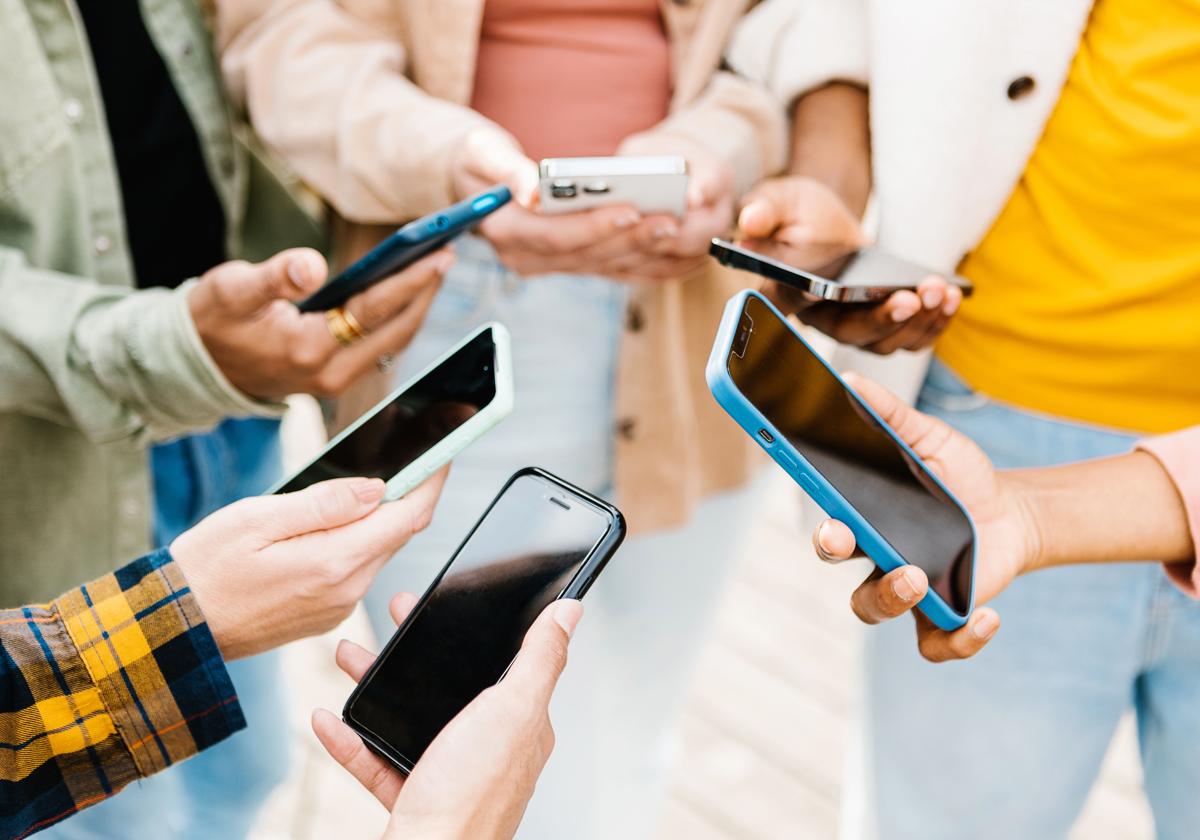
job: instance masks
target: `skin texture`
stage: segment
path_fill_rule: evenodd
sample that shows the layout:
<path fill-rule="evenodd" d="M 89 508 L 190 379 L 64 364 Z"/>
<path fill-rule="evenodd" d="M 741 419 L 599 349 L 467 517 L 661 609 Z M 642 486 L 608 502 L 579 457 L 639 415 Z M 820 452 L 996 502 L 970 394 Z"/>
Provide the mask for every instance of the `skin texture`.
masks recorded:
<path fill-rule="evenodd" d="M 835 83 L 811 92 L 797 101 L 793 114 L 793 149 L 789 174 L 764 181 L 745 198 L 737 221 L 741 235 L 751 238 L 772 238 L 798 247 L 823 242 L 858 248 L 869 243 L 859 224 L 870 192 L 870 145 L 867 92 L 850 84 Z M 838 303 L 822 302 L 783 285 L 766 281 L 762 291 L 787 314 L 796 314 L 805 322 L 840 341 L 880 354 L 902 350 L 919 350 L 930 346 L 946 327 L 963 300 L 960 289 L 933 275 L 920 282 L 917 291 L 900 290 L 875 306 L 850 308 Z"/>
<path fill-rule="evenodd" d="M 873 381 L 849 373 L 846 379 L 946 485 L 974 518 L 978 535 L 975 581 L 977 605 L 989 602 L 1019 575 L 1046 567 L 1088 562 L 1188 562 L 1193 550 L 1184 505 L 1166 472 L 1152 456 L 1141 452 L 1052 468 L 997 471 L 976 443 L 939 420 L 919 412 Z M 928 590 L 928 581 L 922 570 L 910 564 L 883 575 L 877 568 L 852 595 L 851 608 L 862 621 L 872 625 L 913 611 L 919 648 L 927 660 L 938 662 L 969 657 L 981 650 L 1000 628 L 999 616 L 990 607 L 977 607 L 964 627 L 950 633 L 939 629 L 914 608 Z M 857 556 L 854 536 L 842 522 L 826 519 L 812 535 L 818 555 L 827 562 L 840 562 Z"/>
<path fill-rule="evenodd" d="M 432 743 L 407 779 L 368 749 L 351 729 L 329 711 L 317 710 L 312 719 L 313 730 L 327 751 L 392 813 L 384 838 L 418 837 L 451 840 L 511 838 L 515 833 L 539 776 L 554 746 L 554 735 L 547 712 L 551 696 L 566 663 L 569 640 L 581 616 L 583 606 L 576 600 L 559 600 L 547 607 L 528 632 L 518 656 L 502 681 L 481 694 L 453 719 Z M 344 640 L 336 652 L 339 667 L 358 682 L 374 661 L 374 654 Z M 402 592 L 390 604 L 393 618 L 399 626 L 417 602 L 416 596 Z"/>
<path fill-rule="evenodd" d="M 478 228 L 508 267 L 525 277 L 554 272 L 595 274 L 625 281 L 654 281 L 677 278 L 706 264 L 709 239 L 727 232 L 733 219 L 732 173 L 706 151 L 681 138 L 642 136 L 628 139 L 617 152 L 622 155 L 677 154 L 686 157 L 690 171 L 688 212 L 682 221 L 665 215 L 643 215 L 632 206 L 614 206 L 549 217 L 537 213 L 538 168 L 511 136 L 498 128 L 484 127 L 468 135 L 455 164 L 454 184 L 461 198 L 500 182 L 510 187 L 517 200 L 488 217 Z"/>
<path fill-rule="evenodd" d="M 366 591 L 381 567 L 414 535 L 429 524 L 447 471 L 443 470 L 400 500 L 381 504 L 386 485 L 380 479 L 352 478 L 323 482 L 296 493 L 247 498 L 215 512 L 176 539 L 169 548 L 198 601 L 224 659 L 232 660 L 260 653 L 294 640 L 331 630 L 347 617 Z"/>
<path fill-rule="evenodd" d="M 234 386 L 245 393 L 261 399 L 277 399 L 295 392 L 334 397 L 375 366 L 381 356 L 397 353 L 408 345 L 422 322 L 445 273 L 453 262 L 453 254 L 440 250 L 350 299 L 345 307 L 369 334 L 349 348 L 340 346 L 330 333 L 324 313 L 301 313 L 292 303 L 308 296 L 326 281 L 329 270 L 322 256 L 311 249 L 291 249 L 258 264 L 237 261 L 225 263 L 207 272 L 188 293 L 188 306 L 200 338 L 216 364 Z"/>

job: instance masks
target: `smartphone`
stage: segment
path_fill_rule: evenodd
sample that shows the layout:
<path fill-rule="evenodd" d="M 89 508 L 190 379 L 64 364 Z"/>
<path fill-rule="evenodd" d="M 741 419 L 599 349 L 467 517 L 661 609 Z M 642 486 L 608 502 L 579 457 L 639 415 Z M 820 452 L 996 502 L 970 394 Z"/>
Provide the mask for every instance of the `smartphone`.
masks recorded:
<path fill-rule="evenodd" d="M 511 192 L 506 186 L 498 186 L 437 212 L 404 225 L 373 249 L 297 305 L 302 312 L 326 311 L 342 305 L 351 297 L 409 266 L 462 234 L 471 230 L 490 214 L 501 208 L 511 200 Z"/>
<path fill-rule="evenodd" d="M 707 382 L 718 403 L 826 513 L 849 526 L 862 550 L 885 572 L 910 562 L 926 572 L 930 590 L 917 607 L 938 626 L 949 631 L 964 625 L 974 603 L 975 525 L 966 510 L 924 463 L 806 342 L 796 328 L 759 293 L 745 289 L 728 302 L 706 369 Z"/>
<path fill-rule="evenodd" d="M 824 300 L 852 303 L 866 303 L 880 300 L 899 290 L 915 290 L 920 281 L 932 274 L 942 276 L 962 290 L 964 296 L 970 296 L 974 290 L 970 281 L 956 275 L 947 276 L 905 261 L 874 248 L 848 249 L 842 246 L 818 243 L 802 247 L 761 239 L 745 239 L 736 243 L 714 238 L 709 251 L 723 265 L 751 272 L 773 281 L 782 283 Z"/>
<path fill-rule="evenodd" d="M 614 156 L 608 157 L 554 158 L 541 160 L 539 169 L 540 211 L 546 214 L 562 214 L 611 205 L 628 204 L 645 214 L 669 214 L 681 219 L 686 214 L 688 175 L 686 160 L 680 156 Z"/>
<path fill-rule="evenodd" d="M 343 718 L 371 748 L 408 774 L 440 731 L 481 692 L 501 680 L 518 651 L 527 630 L 545 607 L 558 598 L 582 598 L 619 546 L 625 536 L 624 518 L 614 506 L 541 469 L 530 467 L 513 474 L 367 672 L 344 706 Z"/>
<path fill-rule="evenodd" d="M 384 500 L 398 500 L 512 412 L 514 397 L 510 339 L 507 329 L 497 322 L 481 326 L 341 432 L 308 465 L 275 487 L 272 492 L 293 492 L 328 479 L 355 476 L 380 477 L 387 482 Z"/>

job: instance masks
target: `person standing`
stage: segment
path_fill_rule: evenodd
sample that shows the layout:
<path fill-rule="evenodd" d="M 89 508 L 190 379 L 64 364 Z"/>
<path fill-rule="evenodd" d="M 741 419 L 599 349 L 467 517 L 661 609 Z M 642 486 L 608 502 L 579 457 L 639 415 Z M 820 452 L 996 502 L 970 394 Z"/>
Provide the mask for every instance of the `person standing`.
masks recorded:
<path fill-rule="evenodd" d="M 218 33 L 227 80 L 264 139 L 345 217 L 359 223 L 344 241 L 359 254 L 384 232 L 360 223 L 393 224 L 439 208 L 498 181 L 511 186 L 518 201 L 490 217 L 456 249 L 459 260 L 434 304 L 426 328 L 392 375 L 409 376 L 449 341 L 482 322 L 498 318 L 512 331 L 518 399 L 514 414 L 456 461 L 440 517 L 366 602 L 378 633 L 388 633 L 387 589 L 422 589 L 463 537 L 457 523 L 475 514 L 515 468 L 539 463 L 600 494 L 614 491 L 635 535 L 589 598 L 592 617 L 576 645 L 588 665 L 565 678 L 554 712 L 562 740 L 523 826 L 524 837 L 558 837 L 569 822 L 575 836 L 644 836 L 653 831 L 671 744 L 667 736 L 722 579 L 752 508 L 742 487 L 750 472 L 754 448 L 714 405 L 704 383 L 703 365 L 723 303 L 744 281 L 716 267 L 706 254 L 710 238 L 728 232 L 736 197 L 783 162 L 783 112 L 765 90 L 721 70 L 721 52 L 749 2 L 720 0 L 682 4 L 657 0 L 405 0 L 395 3 L 264 0 L 257 4 L 224 4 Z M 687 158 L 690 177 L 687 214 L 681 220 L 616 206 L 556 217 L 530 210 L 541 156 L 672 154 Z"/>
<path fill-rule="evenodd" d="M 761 235 L 820 229 L 846 217 L 840 183 L 873 184 L 879 212 L 879 246 L 937 270 L 957 270 L 977 288 L 939 338 L 917 405 L 977 441 L 998 467 L 1034 467 L 1122 453 L 1147 433 L 1167 433 L 1200 423 L 1200 378 L 1190 374 L 1200 358 L 1200 5 L 1192 0 L 1077 0 L 1054 4 L 907 4 L 770 0 L 746 23 L 729 55 L 732 66 L 771 83 L 795 107 L 796 143 L 809 153 L 794 162 L 792 178 L 767 183 L 743 210 L 742 225 Z M 1131 705 L 1137 714 L 1147 793 L 1160 838 L 1193 837 L 1200 807 L 1188 781 L 1199 776 L 1200 611 L 1152 565 L 1114 565 L 1044 571 L 1018 580 L 992 603 L 1005 622 L 979 625 L 994 640 L 968 665 L 941 669 L 921 660 L 906 627 L 884 626 L 866 639 L 867 815 L 880 837 L 1059 837 L 1067 835 L 1090 789 L 1118 721 Z M 866 137 L 867 98 L 859 91 L 857 108 L 835 108 L 829 97 L 839 80 L 866 86 L 870 97 L 870 143 L 836 145 L 840 131 Z M 835 337 L 867 339 L 824 325 Z M 811 184 L 805 201 L 786 200 Z"/>

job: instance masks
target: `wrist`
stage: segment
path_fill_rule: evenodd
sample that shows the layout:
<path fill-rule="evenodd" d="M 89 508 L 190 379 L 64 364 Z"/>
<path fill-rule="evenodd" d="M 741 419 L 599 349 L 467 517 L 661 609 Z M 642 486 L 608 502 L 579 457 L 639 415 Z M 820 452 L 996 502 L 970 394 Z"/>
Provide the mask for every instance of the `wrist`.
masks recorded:
<path fill-rule="evenodd" d="M 1022 553 L 1018 574 L 1024 574 L 1053 564 L 1051 560 L 1049 524 L 1051 520 L 1046 514 L 1045 499 L 1035 484 L 1027 481 L 1020 470 L 1001 471 L 997 474 L 1010 514 L 1018 529 L 1018 541 Z"/>

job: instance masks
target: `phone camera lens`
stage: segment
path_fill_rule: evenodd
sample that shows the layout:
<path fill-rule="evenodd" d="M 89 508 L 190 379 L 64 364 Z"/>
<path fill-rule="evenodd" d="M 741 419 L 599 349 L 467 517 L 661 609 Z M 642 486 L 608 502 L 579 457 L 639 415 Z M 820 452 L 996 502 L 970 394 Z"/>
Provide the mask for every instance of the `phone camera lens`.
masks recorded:
<path fill-rule="evenodd" d="M 576 185 L 572 181 L 566 180 L 558 180 L 551 183 L 551 197 L 563 199 L 576 197 L 577 191 Z"/>
<path fill-rule="evenodd" d="M 436 224 L 439 229 L 445 229 L 448 225 L 448 219 L 444 216 L 438 216 Z"/>
<path fill-rule="evenodd" d="M 743 358 L 747 348 L 753 329 L 753 320 L 748 313 L 743 312 L 739 323 L 737 333 L 732 348 L 733 354 L 739 358 Z"/>

